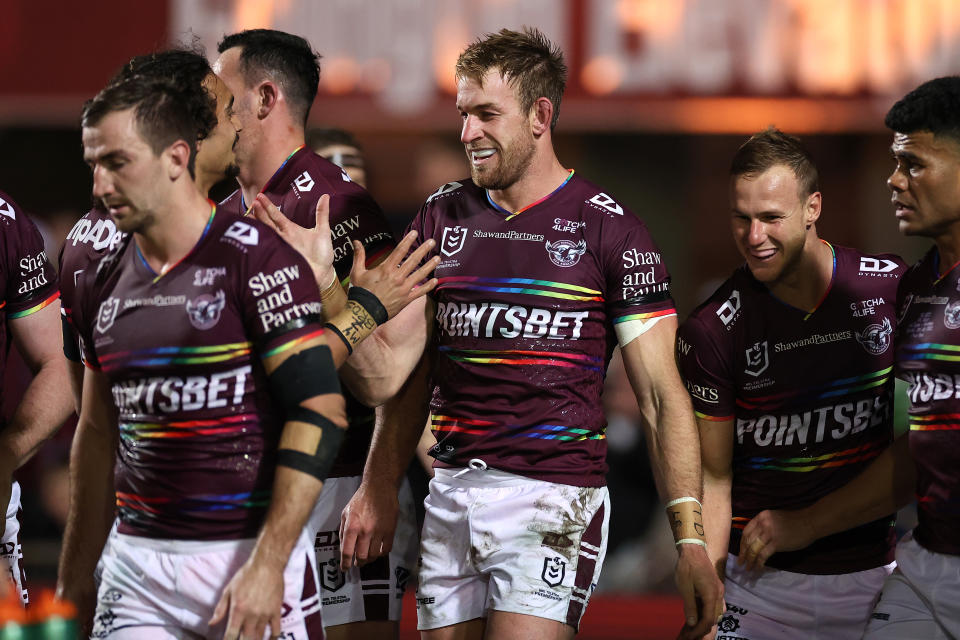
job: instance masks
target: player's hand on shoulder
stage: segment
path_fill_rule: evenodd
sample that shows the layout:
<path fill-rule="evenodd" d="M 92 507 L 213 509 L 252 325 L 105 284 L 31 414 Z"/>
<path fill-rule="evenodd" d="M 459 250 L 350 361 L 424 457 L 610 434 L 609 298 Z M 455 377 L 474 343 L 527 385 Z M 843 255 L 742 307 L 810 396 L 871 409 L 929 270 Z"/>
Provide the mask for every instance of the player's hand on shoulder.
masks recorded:
<path fill-rule="evenodd" d="M 711 563 L 704 547 L 690 544 L 683 544 L 678 547 L 680 551 L 675 572 L 675 578 L 678 589 L 684 602 L 685 625 L 679 637 L 688 640 L 703 638 L 717 622 L 725 610 L 723 585 L 718 576 L 715 567 Z"/>
<path fill-rule="evenodd" d="M 315 227 L 311 228 L 304 228 L 288 219 L 264 194 L 258 194 L 253 204 L 253 214 L 258 220 L 274 229 L 288 244 L 299 252 L 307 261 L 314 273 L 314 277 L 320 286 L 324 286 L 333 280 L 336 275 L 333 264 L 334 260 L 334 252 L 329 221 L 330 199 L 328 194 L 322 195 L 317 202 Z"/>
<path fill-rule="evenodd" d="M 212 628 L 226 619 L 226 630 L 223 637 L 226 640 L 238 640 L 238 638 L 263 638 L 268 625 L 272 638 L 281 634 L 281 617 L 284 590 L 283 567 L 277 567 L 260 560 L 256 552 L 237 572 L 230 581 L 221 596 L 209 623 Z"/>
<path fill-rule="evenodd" d="M 764 567 L 767 560 L 776 552 L 793 551 L 805 548 L 815 541 L 816 537 L 809 517 L 801 510 L 765 510 L 756 515 L 745 527 L 741 537 L 737 563 L 744 566 L 749 570 L 758 570 Z"/>
<path fill-rule="evenodd" d="M 392 318 L 411 302 L 432 290 L 437 284 L 437 278 L 425 280 L 435 269 L 441 258 L 436 256 L 420 264 L 436 244 L 432 238 L 427 240 L 408 256 L 411 248 L 417 237 L 416 231 L 411 231 L 403 239 L 381 263 L 368 270 L 365 265 L 365 250 L 360 242 L 353 241 L 354 259 L 351 275 L 351 285 L 363 288 L 375 295 L 386 310 L 388 318 Z"/>
<path fill-rule="evenodd" d="M 362 483 L 342 512 L 340 532 L 341 548 L 341 566 L 344 571 L 353 566 L 360 566 L 381 556 L 388 554 L 391 550 L 398 519 L 399 505 L 396 488 L 389 483 Z"/>

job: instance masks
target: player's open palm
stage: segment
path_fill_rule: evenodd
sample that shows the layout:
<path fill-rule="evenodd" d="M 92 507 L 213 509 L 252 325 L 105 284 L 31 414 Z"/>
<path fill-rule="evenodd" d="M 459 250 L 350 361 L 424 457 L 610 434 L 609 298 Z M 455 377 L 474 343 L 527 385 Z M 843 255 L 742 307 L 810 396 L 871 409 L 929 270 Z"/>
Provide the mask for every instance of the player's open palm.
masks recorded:
<path fill-rule="evenodd" d="M 255 639 L 263 638 L 268 625 L 271 636 L 276 637 L 281 634 L 281 617 L 284 585 L 282 568 L 278 570 L 258 561 L 255 554 L 241 567 L 228 584 L 220 598 L 209 624 L 213 626 L 219 624 L 225 617 L 227 621 L 226 631 L 223 636 L 225 640 L 236 640 L 240 638 Z"/>
<path fill-rule="evenodd" d="M 341 567 L 346 570 L 355 565 L 362 565 L 390 552 L 393 541 L 398 519 L 399 506 L 396 489 L 391 487 L 386 483 L 382 486 L 363 482 L 342 512 L 340 536 L 341 542 Z"/>
<path fill-rule="evenodd" d="M 336 275 L 333 265 L 334 253 L 329 219 L 330 197 L 326 194 L 321 196 L 316 205 L 316 220 L 314 228 L 305 228 L 291 221 L 263 194 L 258 194 L 253 205 L 253 215 L 260 221 L 274 229 L 282 238 L 305 258 L 313 271 L 319 286 L 324 287 L 331 283 Z"/>
<path fill-rule="evenodd" d="M 432 290 L 437 284 L 437 278 L 425 280 L 435 269 L 441 258 L 437 256 L 423 262 L 425 258 L 435 245 L 435 241 L 430 238 L 408 256 L 411 248 L 417 237 L 416 232 L 410 231 L 393 251 L 379 264 L 368 270 L 365 265 L 365 252 L 361 243 L 353 241 L 354 260 L 351 272 L 351 283 L 369 291 L 377 297 L 391 318 L 411 302 Z"/>

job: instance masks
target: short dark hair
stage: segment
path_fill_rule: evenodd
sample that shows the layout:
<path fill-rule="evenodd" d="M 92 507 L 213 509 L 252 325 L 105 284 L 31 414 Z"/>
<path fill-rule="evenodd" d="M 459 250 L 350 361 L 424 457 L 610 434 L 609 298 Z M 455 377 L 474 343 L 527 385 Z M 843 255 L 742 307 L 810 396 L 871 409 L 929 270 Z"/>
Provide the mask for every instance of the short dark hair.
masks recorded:
<path fill-rule="evenodd" d="M 137 130 L 157 156 L 177 140 L 184 140 L 189 146 L 188 168 L 191 177 L 195 177 L 195 161 L 200 130 L 210 131 L 216 124 L 216 99 L 200 85 L 187 85 L 168 78 L 152 77 L 135 74 L 106 87 L 84 105 L 81 121 L 83 127 L 97 126 L 109 113 L 133 108 Z"/>
<path fill-rule="evenodd" d="M 304 38 L 281 31 L 266 29 L 253 29 L 225 36 L 218 45 L 219 54 L 234 47 L 241 47 L 239 62 L 248 87 L 267 77 L 280 86 L 292 108 L 294 117 L 300 116 L 304 127 L 317 92 L 320 74 L 319 56 Z"/>
<path fill-rule="evenodd" d="M 772 126 L 761 132 L 754 134 L 738 149 L 731 162 L 730 175 L 734 178 L 742 176 L 756 176 L 777 165 L 785 165 L 793 171 L 798 183 L 800 197 L 805 197 L 818 191 L 818 170 L 811 156 L 798 137 L 784 133 Z"/>
<path fill-rule="evenodd" d="M 948 136 L 955 142 L 960 144 L 960 76 L 949 76 L 933 79 L 920 85 L 894 104 L 885 116 L 885 125 L 895 132 L 908 134 L 919 131 L 928 131 L 937 136 Z"/>
<path fill-rule="evenodd" d="M 504 29 L 494 34 L 488 34 L 469 45 L 460 55 L 456 64 L 456 77 L 470 79 L 482 84 L 484 75 L 491 69 L 497 69 L 505 80 L 516 89 L 521 110 L 527 114 L 537 99 L 544 97 L 550 100 L 554 108 L 551 129 L 555 128 L 559 115 L 561 101 L 567 78 L 567 70 L 561 49 L 552 43 L 536 28 L 524 27 L 521 32 Z"/>
<path fill-rule="evenodd" d="M 339 145 L 350 146 L 362 151 L 362 147 L 356 139 L 350 132 L 337 128 L 323 128 L 319 129 L 313 129 L 307 132 L 306 139 L 308 146 L 314 149 L 332 145 Z"/>
<path fill-rule="evenodd" d="M 192 48 L 177 48 L 136 56 L 130 59 L 111 79 L 109 84 L 116 84 L 137 75 L 147 78 L 167 79 L 175 84 L 190 87 L 200 87 L 209 93 L 214 102 L 214 119 L 210 121 L 201 117 L 198 122 L 200 126 L 198 140 L 204 140 L 216 125 L 216 97 L 211 90 L 203 86 L 208 77 L 213 76 L 213 71 L 201 47 L 196 45 Z"/>

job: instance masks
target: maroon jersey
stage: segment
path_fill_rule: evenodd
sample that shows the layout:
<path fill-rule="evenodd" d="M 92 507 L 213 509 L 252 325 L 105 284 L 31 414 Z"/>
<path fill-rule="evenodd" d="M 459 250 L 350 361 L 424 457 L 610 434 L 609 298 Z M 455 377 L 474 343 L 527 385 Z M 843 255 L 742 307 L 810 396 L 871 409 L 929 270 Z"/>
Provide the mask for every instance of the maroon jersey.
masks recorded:
<path fill-rule="evenodd" d="M 341 281 L 347 283 L 353 260 L 352 240 L 359 240 L 364 246 L 368 265 L 377 262 L 396 245 L 389 225 L 378 205 L 364 189 L 352 181 L 341 168 L 305 147 L 301 147 L 293 152 L 263 188 L 262 192 L 291 220 L 304 227 L 314 228 L 317 201 L 324 194 L 330 194 L 330 212 L 329 216 L 334 248 L 334 266 Z M 330 477 L 361 475 L 374 425 L 374 410 L 357 401 L 344 384 L 343 391 L 350 425 L 341 450 L 331 470 Z M 237 190 L 221 203 L 221 208 L 243 216 L 251 203 L 244 202 L 242 192 Z"/>
<path fill-rule="evenodd" d="M 270 500 L 278 439 L 284 421 L 271 401 L 261 360 L 322 332 L 319 322 L 320 305 L 318 288 L 304 259 L 263 224 L 214 211 L 201 239 L 186 257 L 160 277 L 148 267 L 130 236 L 100 261 L 98 269 L 82 276 L 75 294 L 80 303 L 72 313 L 84 348 L 85 362 L 107 376 L 119 414 L 120 438 L 115 478 L 121 533 L 150 537 L 202 540 L 245 538 L 256 535 Z"/>
<path fill-rule="evenodd" d="M 615 342 L 615 323 L 676 314 L 669 293 L 669 274 L 644 224 L 610 196 L 576 175 L 550 196 L 514 215 L 504 211 L 489 201 L 486 192 L 468 180 L 446 184 L 428 199 L 410 226 L 418 232 L 420 242 L 434 237 L 442 260 L 435 271 L 440 283 L 431 295 L 436 303 L 435 339 L 439 350 L 432 373 L 431 421 L 438 443 L 430 453 L 443 465 L 466 466 L 472 458 L 482 459 L 491 467 L 542 480 L 579 486 L 604 486 L 606 469 L 605 423 L 600 400 L 606 367 Z"/>
<path fill-rule="evenodd" d="M 55 274 L 46 254 L 42 238 L 34 223 L 27 216 L 5 193 L 0 192 L 0 272 L 0 290 L 3 296 L 0 306 L 0 378 L 5 368 L 10 336 L 6 320 L 25 317 L 42 309 L 55 301 L 59 295 Z"/>
<path fill-rule="evenodd" d="M 78 338 L 72 326 L 72 311 L 76 303 L 75 290 L 80 277 L 87 269 L 96 264 L 103 255 L 120 241 L 124 234 L 118 230 L 109 213 L 100 207 L 95 207 L 77 221 L 68 234 L 61 248 L 58 263 L 59 284 L 61 293 L 61 313 L 64 320 L 64 350 L 70 359 L 79 361 L 78 350 L 70 347 L 77 344 Z"/>
<path fill-rule="evenodd" d="M 741 531 L 749 520 L 764 509 L 794 509 L 804 507 L 851 480 L 892 441 L 893 368 L 896 289 L 904 264 L 894 255 L 870 256 L 849 248 L 830 246 L 834 253 L 833 275 L 828 291 L 814 312 L 800 310 L 778 300 L 743 265 L 708 300 L 693 311 L 678 333 L 678 364 L 699 419 L 734 422 L 731 553 L 738 554 Z M 779 569 L 808 574 L 836 574 L 863 570 L 892 562 L 893 520 L 893 514 L 857 528 L 821 539 L 804 550 L 774 554 L 766 564 Z"/>
<path fill-rule="evenodd" d="M 918 524 L 914 536 L 920 545 L 934 552 L 960 555 L 960 361 L 960 271 L 955 267 L 943 276 L 939 275 L 939 252 L 934 248 L 905 274 L 900 286 L 898 307 L 900 320 L 896 353 L 897 375 L 909 382 L 909 446 L 917 471 Z"/>

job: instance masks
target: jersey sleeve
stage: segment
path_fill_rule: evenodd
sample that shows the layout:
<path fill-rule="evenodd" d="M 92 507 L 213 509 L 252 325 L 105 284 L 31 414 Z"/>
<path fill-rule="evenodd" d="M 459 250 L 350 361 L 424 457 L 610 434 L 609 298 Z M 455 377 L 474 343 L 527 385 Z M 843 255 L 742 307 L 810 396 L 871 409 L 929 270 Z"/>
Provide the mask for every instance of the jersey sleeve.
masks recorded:
<path fill-rule="evenodd" d="M 58 298 L 59 292 L 54 270 L 47 256 L 39 230 L 26 214 L 3 194 L 0 194 L 0 217 L 2 221 L 3 269 L 5 277 L 2 306 L 9 320 L 24 317 L 36 312 L 51 304 Z"/>
<path fill-rule="evenodd" d="M 629 224 L 612 226 L 604 229 L 605 236 L 604 241 L 608 246 L 604 259 L 607 305 L 614 325 L 632 320 L 644 320 L 677 314 L 670 292 L 670 276 L 659 249 L 654 242 L 645 225 L 639 219 L 633 218 Z"/>
<path fill-rule="evenodd" d="M 263 359 L 278 354 L 323 333 L 320 315 L 322 305 L 319 292 L 310 268 L 302 256 L 265 225 L 247 219 L 234 221 L 228 232 L 258 238 L 256 245 L 250 247 L 238 285 L 240 304 L 250 341 Z M 234 229 L 238 224 L 253 228 L 254 234 L 247 229 Z"/>
<path fill-rule="evenodd" d="M 359 190 L 332 194 L 330 204 L 330 216 L 334 247 L 334 266 L 341 281 L 349 276 L 353 260 L 352 240 L 360 241 L 364 245 L 367 267 L 372 266 L 384 258 L 396 245 L 392 230 L 381 209 L 367 192 Z"/>
<path fill-rule="evenodd" d="M 734 416 L 736 396 L 733 381 L 731 356 L 722 346 L 728 343 L 724 335 L 713 335 L 706 323 L 694 315 L 681 325 L 678 331 L 676 353 L 679 371 L 690 395 L 696 416 L 702 419 L 715 421 L 732 420 Z"/>

